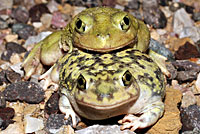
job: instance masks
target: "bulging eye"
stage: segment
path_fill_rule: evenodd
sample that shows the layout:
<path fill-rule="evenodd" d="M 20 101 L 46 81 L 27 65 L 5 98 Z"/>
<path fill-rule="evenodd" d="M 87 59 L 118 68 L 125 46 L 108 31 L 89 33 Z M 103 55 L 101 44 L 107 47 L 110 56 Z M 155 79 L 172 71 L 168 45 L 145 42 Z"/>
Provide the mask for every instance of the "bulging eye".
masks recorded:
<path fill-rule="evenodd" d="M 85 28 L 86 26 L 84 22 L 80 19 L 78 18 L 76 22 L 76 28 L 75 26 L 76 31 L 80 33 L 84 33 L 85 32 Z"/>
<path fill-rule="evenodd" d="M 130 19 L 127 14 L 126 17 L 125 15 L 120 24 L 122 30 L 128 30 L 130 26 Z"/>
<path fill-rule="evenodd" d="M 84 90 L 86 89 L 86 82 L 85 78 L 81 75 L 80 75 L 77 80 L 77 86 L 79 89 Z"/>
<path fill-rule="evenodd" d="M 133 81 L 133 79 L 132 74 L 128 71 L 126 71 L 123 76 L 122 79 L 124 86 L 130 86 Z"/>

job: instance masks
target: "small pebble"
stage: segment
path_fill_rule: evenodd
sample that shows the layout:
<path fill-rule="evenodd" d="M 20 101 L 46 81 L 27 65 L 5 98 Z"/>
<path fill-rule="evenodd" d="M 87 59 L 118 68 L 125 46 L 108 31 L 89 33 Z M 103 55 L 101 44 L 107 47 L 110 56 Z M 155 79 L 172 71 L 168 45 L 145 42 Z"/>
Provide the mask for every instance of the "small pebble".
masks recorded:
<path fill-rule="evenodd" d="M 46 32 L 42 32 L 40 33 L 36 36 L 30 36 L 26 41 L 24 45 L 25 46 L 38 43 L 38 42 L 42 40 L 52 33 L 53 32 L 48 31 Z"/>
<path fill-rule="evenodd" d="M 66 26 L 67 24 L 65 20 L 63 18 L 61 13 L 60 12 L 56 12 L 54 13 L 53 14 L 53 15 L 51 23 L 53 27 L 58 28 L 62 28 Z"/>
<path fill-rule="evenodd" d="M 29 13 L 27 9 L 24 7 L 20 6 L 16 8 L 12 11 L 13 17 L 14 18 L 18 21 L 17 22 L 23 23 L 27 23 L 29 18 Z"/>
<path fill-rule="evenodd" d="M 10 61 L 10 59 L 13 53 L 18 53 L 19 54 L 27 51 L 26 50 L 26 49 L 20 45 L 16 43 L 12 42 L 8 42 L 7 44 L 6 42 L 6 48 L 5 46 L 6 50 L 6 51 L 3 52 L 1 56 L 1 59 L 6 61 Z"/>
<path fill-rule="evenodd" d="M 1 56 L 1 60 L 8 61 L 10 61 L 10 59 L 13 53 L 11 50 L 6 50 L 8 51 L 4 51 Z"/>
<path fill-rule="evenodd" d="M 166 27 L 167 21 L 167 19 L 164 13 L 159 9 L 158 5 L 157 0 L 151 0 L 149 1 L 143 1 L 143 12 L 144 22 L 152 26 L 157 29 L 158 28 L 162 28 Z"/>
<path fill-rule="evenodd" d="M 142 2 L 143 9 L 145 9 L 153 7 L 159 7 L 158 2 L 158 0 L 149 0 L 147 1 L 148 0 Z"/>
<path fill-rule="evenodd" d="M 17 31 L 18 36 L 22 39 L 26 39 L 24 40 L 28 39 L 29 36 L 37 35 L 36 34 L 35 30 L 34 32 L 34 27 L 30 25 L 25 25 L 25 27 Z"/>
<path fill-rule="evenodd" d="M 5 20 L 0 17 L 0 29 L 4 29 L 8 28 L 8 24 Z"/>
<path fill-rule="evenodd" d="M 179 47 L 179 48 L 175 53 L 175 55 L 174 53 L 176 59 L 180 60 L 184 60 L 192 58 L 200 58 L 200 53 L 198 51 L 196 46 L 191 44 L 192 43 L 186 42 L 184 45 Z"/>
<path fill-rule="evenodd" d="M 177 76 L 177 69 L 175 69 L 175 68 L 171 63 L 170 61 L 167 65 L 166 63 L 166 67 L 167 69 L 170 73 L 171 74 L 170 77 L 167 77 L 168 80 L 174 80 Z"/>
<path fill-rule="evenodd" d="M 42 119 L 34 118 L 35 117 L 26 116 L 25 118 L 25 122 L 24 127 L 25 129 L 25 133 L 31 133 L 35 132 L 39 130 L 42 130 L 44 128 L 44 124 Z"/>
<path fill-rule="evenodd" d="M 131 0 L 130 2 L 129 0 L 127 7 L 130 9 L 138 10 L 140 8 L 140 4 L 138 0 Z"/>
<path fill-rule="evenodd" d="M 8 9 L 12 8 L 13 4 L 13 0 L 0 0 L 0 4 L 1 2 L 0 6 L 0 10 L 7 9 Z"/>
<path fill-rule="evenodd" d="M 64 114 L 52 114 L 48 117 L 45 127 L 46 125 L 46 129 L 51 133 L 54 133 L 58 131 L 59 131 L 60 128 L 64 125 L 65 125 L 65 123 Z"/>
<path fill-rule="evenodd" d="M 8 82 L 15 83 L 21 81 L 21 77 L 20 74 L 16 73 L 17 72 L 7 70 L 6 73 L 6 78 L 10 81 Z"/>
<path fill-rule="evenodd" d="M 33 28 L 39 28 L 43 26 L 42 22 L 34 22 L 31 24 L 35 27 Z"/>
<path fill-rule="evenodd" d="M 50 12 L 52 13 L 58 11 L 58 8 L 59 4 L 54 0 L 50 0 L 52 1 L 48 2 L 47 6 Z"/>
<path fill-rule="evenodd" d="M 172 2 L 174 3 L 170 4 L 169 9 L 173 12 L 174 12 L 183 7 L 183 4 L 176 2 Z"/>
<path fill-rule="evenodd" d="M 187 71 L 192 70 L 198 72 L 200 71 L 200 66 L 193 62 L 186 60 L 177 60 L 171 63 L 175 66 L 175 68 L 178 70 L 182 70 Z"/>
<path fill-rule="evenodd" d="M 40 5 L 36 5 L 32 7 L 29 11 L 30 16 L 31 20 L 31 22 L 40 22 L 40 18 L 42 15 L 42 14 L 46 13 L 50 13 L 50 12 L 45 4 L 38 4 Z"/>
<path fill-rule="evenodd" d="M 27 26 L 26 24 L 20 23 L 16 23 L 12 25 L 12 32 L 15 33 L 16 33 L 20 30 Z"/>
<path fill-rule="evenodd" d="M 28 103 L 39 103 L 44 100 L 44 90 L 37 84 L 33 82 L 25 81 L 21 82 L 19 82 L 8 85 L 4 91 L 3 92 L 4 95 L 7 101 L 15 101 L 19 100 L 24 101 Z"/>
<path fill-rule="evenodd" d="M 165 45 L 160 43 L 157 41 L 153 39 L 150 40 L 149 48 L 156 52 L 157 53 L 162 55 L 166 57 L 168 58 L 166 59 L 173 61 L 174 59 L 174 57 L 171 51 L 165 47 Z"/>
<path fill-rule="evenodd" d="M 181 104 L 181 107 L 184 108 L 188 107 L 188 106 L 196 104 L 197 102 L 193 92 L 191 91 L 187 91 L 183 93 Z"/>
<path fill-rule="evenodd" d="M 47 102 L 46 101 L 45 108 L 45 112 L 50 115 L 50 114 L 54 114 L 58 112 L 59 110 L 59 105 L 58 107 L 59 99 L 59 94 L 57 93 L 53 93 Z"/>
<path fill-rule="evenodd" d="M 195 21 L 200 21 L 200 12 L 195 12 L 194 14 L 193 12 L 192 19 Z"/>
<path fill-rule="evenodd" d="M 15 113 L 14 109 L 12 108 L 7 107 L 5 108 L 0 108 L 0 117 L 2 121 L 3 119 L 3 122 L 1 126 L 0 126 L 2 130 L 6 129 L 8 125 L 13 123 L 15 122 L 11 119 L 14 117 Z"/>
<path fill-rule="evenodd" d="M 8 42 L 16 41 L 18 37 L 18 35 L 16 34 L 9 34 L 5 36 L 5 40 Z"/>
<path fill-rule="evenodd" d="M 4 96 L 2 92 L 0 92 L 0 108 L 5 108 L 6 106 L 6 101 Z"/>
<path fill-rule="evenodd" d="M 195 127 L 192 131 L 188 131 L 180 132 L 182 134 L 200 134 L 200 129 L 199 129 Z"/>
<path fill-rule="evenodd" d="M 184 27 L 179 35 L 179 38 L 189 37 L 190 38 L 195 42 L 197 42 L 200 38 L 200 27 L 193 26 L 191 27 Z"/>
<path fill-rule="evenodd" d="M 185 10 L 186 9 L 182 8 L 178 10 L 174 13 L 173 20 L 173 31 L 179 35 L 180 35 L 180 34 L 183 30 L 184 27 L 192 27 L 193 25 L 192 19 L 191 19 L 189 15 Z"/>
<path fill-rule="evenodd" d="M 0 85 L 4 85 L 2 84 L 4 83 L 8 84 L 9 82 L 6 78 L 6 71 L 4 70 L 3 69 L 0 73 Z"/>
<path fill-rule="evenodd" d="M 43 14 L 41 18 L 41 21 L 43 25 L 47 28 L 49 28 L 51 24 L 52 18 L 53 18 L 52 14 L 46 14 L 48 13 L 44 14 Z"/>
<path fill-rule="evenodd" d="M 189 107 L 185 108 L 181 108 L 181 116 L 182 128 L 182 132 L 187 131 L 194 130 L 192 129 L 196 128 L 200 130 L 200 107 L 196 105 L 190 105 Z"/>
<path fill-rule="evenodd" d="M 26 52 L 26 50 L 23 46 L 18 44 L 14 42 L 7 42 L 6 45 L 6 50 L 11 50 L 13 52 L 20 54 L 24 52 Z"/>
<path fill-rule="evenodd" d="M 178 60 L 173 62 L 172 61 L 172 65 L 177 69 L 177 75 L 176 79 L 180 82 L 191 81 L 196 79 L 197 77 L 198 72 L 200 72 L 200 66 L 192 62 L 185 60 Z"/>

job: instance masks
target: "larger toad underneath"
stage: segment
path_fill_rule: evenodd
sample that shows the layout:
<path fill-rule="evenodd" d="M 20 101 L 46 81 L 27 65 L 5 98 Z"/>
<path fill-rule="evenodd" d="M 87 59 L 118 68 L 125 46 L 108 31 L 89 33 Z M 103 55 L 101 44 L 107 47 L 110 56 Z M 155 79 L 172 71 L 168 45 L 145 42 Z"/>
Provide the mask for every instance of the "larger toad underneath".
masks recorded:
<path fill-rule="evenodd" d="M 133 131 L 139 128 L 144 128 L 152 125 L 162 116 L 164 109 L 164 105 L 162 101 L 165 93 L 165 79 L 159 68 L 149 57 L 149 56 L 138 51 L 130 48 L 118 52 L 114 52 L 107 54 L 89 53 L 76 49 L 69 53 L 59 60 L 56 66 L 59 71 L 59 82 L 61 94 L 59 105 L 61 111 L 66 114 L 66 119 L 70 116 L 72 117 L 73 125 L 76 126 L 76 120 L 75 115 L 77 114 L 88 119 L 95 120 L 100 120 L 123 114 L 128 114 L 119 122 L 123 124 L 122 129 L 129 128 Z M 134 116 L 139 115 L 141 116 Z"/>

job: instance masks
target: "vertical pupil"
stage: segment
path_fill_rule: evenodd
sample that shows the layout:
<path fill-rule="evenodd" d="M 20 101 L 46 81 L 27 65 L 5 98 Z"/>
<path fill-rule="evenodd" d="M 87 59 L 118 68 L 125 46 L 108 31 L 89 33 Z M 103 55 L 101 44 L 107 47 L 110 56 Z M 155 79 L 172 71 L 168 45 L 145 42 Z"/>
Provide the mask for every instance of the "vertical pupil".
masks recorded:
<path fill-rule="evenodd" d="M 127 81 L 130 81 L 131 79 L 131 75 L 130 74 L 126 74 L 126 76 L 125 76 Z"/>
<path fill-rule="evenodd" d="M 84 79 L 80 78 L 79 77 L 78 82 L 80 86 L 83 85 L 83 80 Z"/>
<path fill-rule="evenodd" d="M 128 25 L 129 25 L 129 19 L 126 17 L 123 18 L 125 24 Z"/>
<path fill-rule="evenodd" d="M 80 29 L 82 25 L 82 21 L 79 19 L 76 24 L 77 28 Z"/>

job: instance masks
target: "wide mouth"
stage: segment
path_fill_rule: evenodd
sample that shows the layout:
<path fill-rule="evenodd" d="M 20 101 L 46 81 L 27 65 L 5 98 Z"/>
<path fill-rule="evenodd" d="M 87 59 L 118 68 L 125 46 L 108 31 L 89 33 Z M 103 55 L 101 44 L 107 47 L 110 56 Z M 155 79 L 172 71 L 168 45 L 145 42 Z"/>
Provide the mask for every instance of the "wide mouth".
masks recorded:
<path fill-rule="evenodd" d="M 130 103 L 132 103 L 136 101 L 138 97 L 138 95 L 132 96 L 134 95 L 130 95 L 130 98 L 127 99 L 113 104 L 104 104 L 100 105 L 102 104 L 96 105 L 97 104 L 88 103 L 81 101 L 77 99 L 76 100 L 77 104 L 78 104 L 85 107 L 89 107 L 93 109 L 100 110 L 106 110 L 115 109 L 120 107 L 126 104 L 126 105 Z"/>
<path fill-rule="evenodd" d="M 122 48 L 131 44 L 135 44 L 136 40 L 134 39 L 128 42 L 123 44 L 116 47 L 111 47 L 97 48 L 90 47 L 83 45 L 79 43 L 77 43 L 74 45 L 80 48 L 92 51 L 100 52 L 104 53 L 102 52 L 109 52 L 113 50 L 116 50 Z"/>

